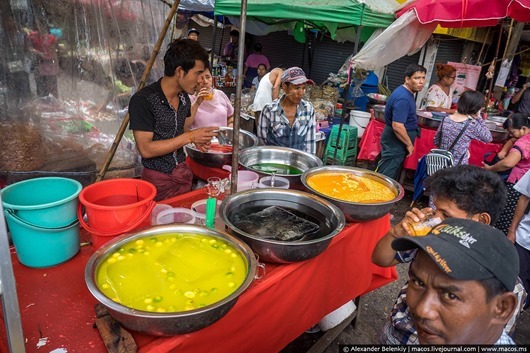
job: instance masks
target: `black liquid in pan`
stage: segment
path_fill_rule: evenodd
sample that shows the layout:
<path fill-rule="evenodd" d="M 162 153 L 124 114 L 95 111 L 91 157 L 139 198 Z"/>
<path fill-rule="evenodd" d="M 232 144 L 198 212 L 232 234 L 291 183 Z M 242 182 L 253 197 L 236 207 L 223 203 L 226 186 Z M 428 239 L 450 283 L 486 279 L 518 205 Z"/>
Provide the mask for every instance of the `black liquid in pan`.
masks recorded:
<path fill-rule="evenodd" d="M 320 234 L 330 234 L 330 229 L 329 222 L 320 220 L 306 213 L 283 206 L 254 206 L 248 207 L 246 204 L 245 207 L 237 209 L 233 214 L 231 221 L 237 228 L 249 234 L 259 238 L 287 241 L 297 241 L 308 240 L 318 238 Z"/>

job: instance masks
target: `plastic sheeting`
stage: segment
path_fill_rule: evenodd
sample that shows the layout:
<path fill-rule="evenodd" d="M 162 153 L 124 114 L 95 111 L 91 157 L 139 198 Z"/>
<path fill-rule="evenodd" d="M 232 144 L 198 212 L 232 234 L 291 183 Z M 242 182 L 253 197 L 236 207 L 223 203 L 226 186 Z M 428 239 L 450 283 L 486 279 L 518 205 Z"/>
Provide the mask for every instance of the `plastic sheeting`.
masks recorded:
<path fill-rule="evenodd" d="M 378 35 L 374 38 L 370 38 L 366 45 L 353 57 L 352 62 L 355 67 L 359 67 L 366 70 L 374 70 L 381 68 L 406 55 L 412 55 L 418 51 L 427 41 L 436 27 L 436 23 L 425 24 L 421 24 L 418 20 L 413 10 L 404 14 Z"/>
<path fill-rule="evenodd" d="M 130 97 L 135 91 L 167 16 L 168 4 L 155 0 L 29 0 L 5 2 L 0 13 L 0 51 L 6 55 L 0 55 L 0 124 L 16 124 L 17 128 L 38 129 L 46 148 L 40 148 L 41 144 L 25 140 L 10 145 L 18 148 L 1 151 L 4 155 L 13 156 L 21 151 L 29 155 L 44 155 L 38 164 L 46 166 L 50 161 L 67 160 L 61 156 L 74 150 L 80 157 L 94 161 L 98 169 L 105 157 L 126 111 Z M 137 153 L 129 130 L 122 142 L 125 154 L 119 153 L 114 163 L 120 170 L 128 169 L 131 174 L 124 173 L 120 176 L 134 176 Z M 151 72 L 148 82 L 158 79 L 163 73 L 162 59 L 160 54 Z M 39 171 L 36 162 L 34 166 L 18 166 L 17 172 Z M 9 163 L 0 163 L 0 171 L 15 171 Z M 72 170 L 68 164 L 62 163 L 61 170 Z M 167 38 L 161 48 L 162 52 L 171 38 Z"/>

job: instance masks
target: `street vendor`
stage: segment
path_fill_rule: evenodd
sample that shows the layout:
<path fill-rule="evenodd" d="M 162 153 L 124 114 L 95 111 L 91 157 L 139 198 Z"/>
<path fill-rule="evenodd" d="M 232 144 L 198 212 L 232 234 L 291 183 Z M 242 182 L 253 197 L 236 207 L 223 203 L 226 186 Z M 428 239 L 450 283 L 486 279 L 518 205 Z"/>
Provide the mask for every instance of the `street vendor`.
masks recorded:
<path fill-rule="evenodd" d="M 310 153 L 315 154 L 316 150 L 316 124 L 314 107 L 310 102 L 303 100 L 306 89 L 308 83 L 313 84 L 313 81 L 307 78 L 303 70 L 298 67 L 291 67 L 283 72 L 281 76 L 281 85 L 285 93 L 281 97 L 266 105 L 263 109 L 260 116 L 258 124 L 257 133 L 260 142 L 265 145 L 270 145 L 288 147 L 301 150 Z"/>
<path fill-rule="evenodd" d="M 164 199 L 190 191 L 192 186 L 193 174 L 185 162 L 185 155 L 182 147 L 189 143 L 194 143 L 202 152 L 207 150 L 218 126 L 203 127 L 188 132 L 184 131 L 185 120 L 191 116 L 191 104 L 188 94 L 193 94 L 203 79 L 203 73 L 208 65 L 208 54 L 197 41 L 186 39 L 178 39 L 170 44 L 164 56 L 164 76 L 156 82 L 142 89 L 133 95 L 129 104 L 130 128 L 133 132 L 137 147 L 142 159 L 143 170 L 142 177 L 156 186 L 157 190 L 156 201 Z"/>
<path fill-rule="evenodd" d="M 452 114 L 457 111 L 456 106 L 459 97 L 466 89 L 463 87 L 456 84 L 455 82 L 457 75 L 457 68 L 451 65 L 438 63 L 436 65 L 438 81 L 428 89 L 426 100 L 426 110 L 430 111 L 441 112 Z"/>
<path fill-rule="evenodd" d="M 405 158 L 413 153 L 414 149 L 414 142 L 419 131 L 418 127 L 415 101 L 414 94 L 422 90 L 425 83 L 426 70 L 423 66 L 416 64 L 411 64 L 406 68 L 405 75 L 405 83 L 394 90 L 387 101 L 385 109 L 385 119 L 386 125 L 381 136 L 381 158 L 378 164 L 376 171 L 396 180 L 398 179 L 401 166 Z"/>

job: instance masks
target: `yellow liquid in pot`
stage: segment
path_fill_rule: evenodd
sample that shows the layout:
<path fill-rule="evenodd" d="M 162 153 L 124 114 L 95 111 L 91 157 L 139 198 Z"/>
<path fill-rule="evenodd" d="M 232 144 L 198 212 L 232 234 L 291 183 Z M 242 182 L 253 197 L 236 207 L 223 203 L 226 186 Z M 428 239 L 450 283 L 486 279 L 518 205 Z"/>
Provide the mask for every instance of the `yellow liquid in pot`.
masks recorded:
<path fill-rule="evenodd" d="M 154 236 L 149 236 L 127 243 L 103 260 L 97 270 L 96 279 L 99 289 L 112 300 L 128 307 L 151 312 L 177 312 L 197 309 L 219 301 L 233 293 L 245 280 L 247 273 L 246 261 L 240 251 L 221 239 L 206 235 L 174 233 Z"/>
<path fill-rule="evenodd" d="M 322 173 L 311 176 L 307 179 L 308 185 L 316 191 L 328 196 L 345 201 L 363 203 L 379 203 L 393 200 L 396 196 L 395 192 L 382 183 L 367 177 L 358 176 L 352 173 L 340 172 L 332 172 L 328 173 Z"/>

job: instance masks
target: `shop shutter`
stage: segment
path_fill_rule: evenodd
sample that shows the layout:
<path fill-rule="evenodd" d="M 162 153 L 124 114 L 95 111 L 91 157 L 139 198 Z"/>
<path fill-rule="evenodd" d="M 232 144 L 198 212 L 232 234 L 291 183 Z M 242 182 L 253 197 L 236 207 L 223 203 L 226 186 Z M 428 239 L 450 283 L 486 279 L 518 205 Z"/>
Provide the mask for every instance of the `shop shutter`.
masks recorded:
<path fill-rule="evenodd" d="M 404 83 L 404 72 L 408 65 L 418 63 L 420 56 L 421 51 L 411 56 L 405 56 L 391 63 L 387 67 L 386 76 L 383 80 L 382 84 L 385 85 L 391 92 L 395 89 L 400 85 Z"/>
<path fill-rule="evenodd" d="M 252 41 L 261 43 L 263 47 L 263 54 L 267 56 L 272 67 L 282 64 L 287 67 L 294 66 L 301 66 L 308 76 L 320 85 L 327 79 L 330 73 L 336 74 L 345 61 L 353 51 L 354 47 L 354 43 L 339 43 L 327 37 L 322 38 L 320 34 L 314 41 L 313 48 L 313 63 L 311 71 L 309 73 L 309 66 L 307 48 L 304 44 L 298 42 L 286 31 L 273 32 L 265 36 L 253 36 Z"/>
<path fill-rule="evenodd" d="M 463 55 L 465 41 L 457 39 L 443 39 L 445 38 L 449 38 L 444 36 L 443 38 L 438 38 L 440 41 L 436 58 L 435 62 L 445 64 L 450 61 L 453 62 L 460 62 L 462 59 L 462 53 Z M 435 66 L 430 80 L 431 85 L 438 81 L 436 74 L 436 69 Z"/>
<path fill-rule="evenodd" d="M 404 82 L 404 71 L 409 64 L 419 63 L 421 50 L 419 52 L 411 56 L 405 56 L 388 65 L 386 76 L 387 81 L 382 82 L 392 91 Z M 436 57 L 436 63 L 446 63 L 450 61 L 460 62 L 464 47 L 464 40 L 455 40 L 451 39 L 449 40 L 441 40 Z M 431 84 L 437 81 L 437 77 L 434 69 L 430 82 Z"/>

